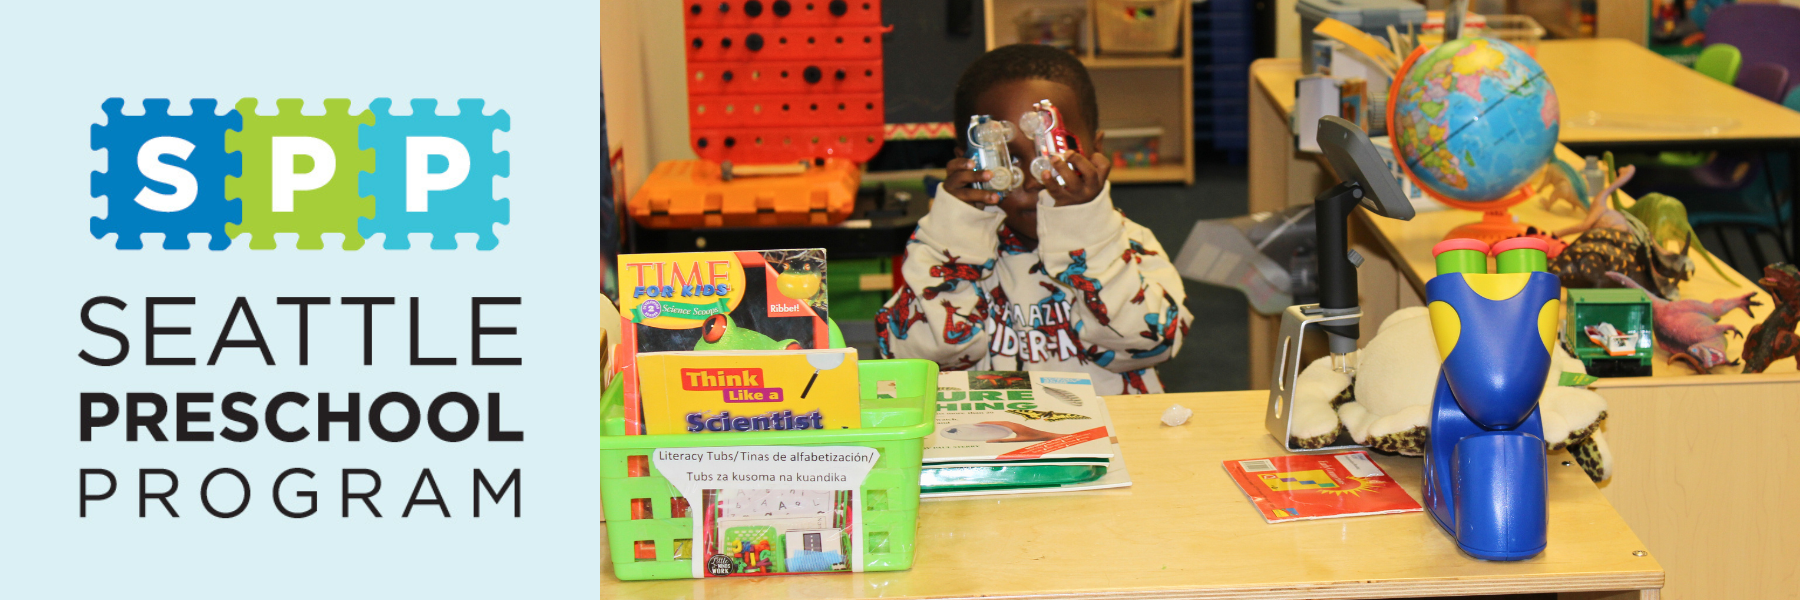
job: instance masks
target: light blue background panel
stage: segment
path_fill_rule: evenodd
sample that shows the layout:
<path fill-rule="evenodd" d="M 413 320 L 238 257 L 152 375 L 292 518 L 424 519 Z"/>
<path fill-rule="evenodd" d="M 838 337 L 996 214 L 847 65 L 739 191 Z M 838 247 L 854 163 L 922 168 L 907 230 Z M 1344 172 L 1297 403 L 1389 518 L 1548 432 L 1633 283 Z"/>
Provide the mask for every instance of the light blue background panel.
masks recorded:
<path fill-rule="evenodd" d="M 8 4 L 0 24 L 0 192 L 8 206 L 0 251 L 0 587 L 8 597 L 590 597 L 598 594 L 597 358 L 599 125 L 598 6 L 593 2 L 511 3 L 322 1 L 302 3 L 214 2 L 25 2 Z M 206 236 L 193 236 L 190 250 L 163 250 L 160 235 L 145 236 L 143 250 L 121 250 L 89 234 L 89 218 L 106 214 L 106 199 L 90 197 L 90 171 L 106 170 L 106 154 L 89 148 L 90 125 L 104 123 L 103 100 L 126 97 L 126 114 L 139 113 L 143 98 L 170 98 L 177 114 L 194 98 L 216 98 L 224 111 L 241 98 L 304 98 L 312 115 L 326 98 L 350 98 L 357 113 L 375 99 L 437 98 L 443 114 L 464 97 L 510 114 L 510 131 L 495 135 L 493 150 L 510 152 L 510 176 L 494 180 L 494 197 L 510 199 L 510 221 L 494 228 L 495 248 L 478 252 L 476 234 L 461 233 L 457 250 L 434 250 L 427 236 L 413 236 L 410 250 L 386 250 L 374 242 L 348 253 L 328 234 L 324 251 L 297 251 L 289 233 L 274 251 L 251 251 L 245 234 L 225 251 L 208 251 Z M 212 420 L 196 430 L 240 428 L 220 415 L 218 397 L 239 391 L 256 395 L 255 415 L 279 392 L 304 392 L 316 403 L 283 409 L 282 420 L 316 431 L 303 442 L 283 443 L 262 430 L 252 442 L 126 442 L 122 420 L 79 442 L 80 392 L 115 394 L 213 392 Z M 487 393 L 501 393 L 504 426 L 524 433 L 523 443 L 486 442 L 485 429 L 461 444 L 438 441 L 423 427 L 410 442 L 381 442 L 364 423 L 359 442 L 347 442 L 345 426 L 333 425 L 332 441 L 318 441 L 316 401 L 325 392 L 340 410 L 355 391 L 365 411 L 380 393 L 405 391 L 423 405 L 443 391 L 463 391 L 485 409 Z M 373 366 L 362 365 L 363 309 L 337 304 L 309 308 L 309 365 L 299 366 L 298 310 L 274 302 L 280 296 L 393 296 L 398 303 L 374 308 Z M 267 367 L 255 349 L 227 348 L 216 366 L 204 364 L 235 297 L 246 296 L 277 364 Z M 214 518 L 200 505 L 199 486 L 209 471 L 229 467 L 243 471 L 251 483 L 249 508 L 235 519 Z M 470 366 L 470 299 L 474 296 L 519 296 L 523 305 L 483 308 L 485 326 L 518 328 L 517 336 L 487 336 L 482 354 L 523 359 L 522 366 Z M 159 307 L 158 326 L 192 328 L 191 335 L 158 338 L 157 355 L 196 358 L 197 366 L 146 366 L 143 310 L 147 296 L 193 296 L 196 305 Z M 77 353 L 114 354 L 117 342 L 84 329 L 79 310 L 87 299 L 106 294 L 130 303 L 128 309 L 99 308 L 94 319 L 130 335 L 131 355 L 118 367 L 90 366 Z M 476 467 L 498 483 L 514 468 L 523 470 L 523 517 L 511 517 L 511 500 L 471 513 Z M 138 468 L 170 469 L 181 479 L 172 519 L 152 500 L 148 518 L 138 517 Z M 340 470 L 368 468 L 383 476 L 376 519 L 357 501 L 342 518 Z M 108 468 L 119 479 L 117 494 L 78 517 L 78 470 Z M 277 512 L 270 493 L 276 476 L 290 467 L 311 469 L 315 479 L 288 479 L 284 503 L 304 507 L 301 491 L 318 492 L 318 514 L 294 520 Z M 425 506 L 400 516 L 423 468 L 430 468 L 453 518 Z M 409 366 L 408 301 L 420 298 L 421 355 L 457 358 L 457 366 Z M 241 493 L 235 480 L 213 480 L 214 504 L 234 507 Z M 241 318 L 231 337 L 250 336 Z"/>

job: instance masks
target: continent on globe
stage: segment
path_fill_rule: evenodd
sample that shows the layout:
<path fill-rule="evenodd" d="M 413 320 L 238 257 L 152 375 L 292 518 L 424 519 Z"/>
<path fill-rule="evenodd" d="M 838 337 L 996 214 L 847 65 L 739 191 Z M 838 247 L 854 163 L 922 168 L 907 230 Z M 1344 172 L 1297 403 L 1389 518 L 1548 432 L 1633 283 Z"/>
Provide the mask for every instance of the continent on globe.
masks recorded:
<path fill-rule="evenodd" d="M 1411 176 L 1420 187 L 1442 199 L 1482 204 L 1504 198 L 1535 174 L 1552 157 L 1559 132 L 1559 109 L 1555 93 L 1541 67 L 1522 50 L 1502 40 L 1476 37 L 1459 39 L 1428 50 L 1397 76 L 1397 92 L 1393 100 L 1393 144 Z"/>

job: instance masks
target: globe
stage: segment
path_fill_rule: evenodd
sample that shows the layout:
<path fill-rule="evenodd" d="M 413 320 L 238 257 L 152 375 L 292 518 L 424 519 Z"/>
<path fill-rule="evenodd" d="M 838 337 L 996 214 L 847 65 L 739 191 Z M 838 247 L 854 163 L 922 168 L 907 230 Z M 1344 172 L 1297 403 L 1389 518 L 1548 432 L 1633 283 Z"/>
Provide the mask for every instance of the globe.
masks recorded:
<path fill-rule="evenodd" d="M 1501 40 L 1467 36 L 1415 54 L 1397 75 L 1389 117 L 1393 146 L 1406 171 L 1418 186 L 1447 205 L 1497 214 L 1526 197 L 1513 192 L 1539 171 L 1553 156 L 1559 133 L 1559 109 L 1556 95 L 1541 67 L 1521 49 Z"/>

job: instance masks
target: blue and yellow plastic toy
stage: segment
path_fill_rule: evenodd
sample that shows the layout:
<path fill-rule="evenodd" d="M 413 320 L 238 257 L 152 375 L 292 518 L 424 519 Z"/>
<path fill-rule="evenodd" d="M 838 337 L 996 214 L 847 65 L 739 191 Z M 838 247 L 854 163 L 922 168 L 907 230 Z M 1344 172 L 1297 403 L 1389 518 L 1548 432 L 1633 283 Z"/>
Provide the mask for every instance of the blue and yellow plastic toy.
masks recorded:
<path fill-rule="evenodd" d="M 1487 560 L 1523 560 L 1540 554 L 1546 546 L 1547 462 L 1538 402 L 1550 367 L 1559 316 L 1560 283 L 1547 271 L 1546 243 L 1534 238 L 1512 238 L 1492 246 L 1470 239 L 1448 239 L 1433 248 L 1438 274 L 1426 286 L 1427 301 L 1439 353 L 1443 361 L 1432 407 L 1431 435 L 1426 454 L 1425 499 L 1431 515 L 1468 555 Z M 1488 255 L 1496 256 L 1496 273 L 1488 273 Z"/>

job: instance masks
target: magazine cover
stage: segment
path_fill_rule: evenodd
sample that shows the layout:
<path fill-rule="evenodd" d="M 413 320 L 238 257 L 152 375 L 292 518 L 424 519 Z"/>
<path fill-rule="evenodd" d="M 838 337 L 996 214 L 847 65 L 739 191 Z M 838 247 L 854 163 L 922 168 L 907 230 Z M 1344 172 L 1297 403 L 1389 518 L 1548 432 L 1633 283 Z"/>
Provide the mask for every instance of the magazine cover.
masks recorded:
<path fill-rule="evenodd" d="M 924 464 L 978 461 L 1031 461 L 1104 464 L 1115 454 L 1109 418 L 1102 400 L 1094 391 L 1090 376 L 1077 373 L 1010 371 L 966 371 L 940 373 L 936 431 L 925 440 Z"/>
<path fill-rule="evenodd" d="M 1223 467 L 1267 522 L 1272 523 L 1291 521 L 1423 511 L 1420 506 L 1361 450 L 1333 454 L 1281 456 L 1257 459 L 1225 461 Z"/>
<path fill-rule="evenodd" d="M 828 307 L 826 289 L 826 255 L 824 249 L 792 249 L 782 250 L 621 255 L 618 262 L 622 337 L 618 362 L 625 386 L 623 390 L 628 434 L 643 434 L 642 409 L 635 366 L 638 352 L 730 350 L 785 350 L 829 347 Z"/>

